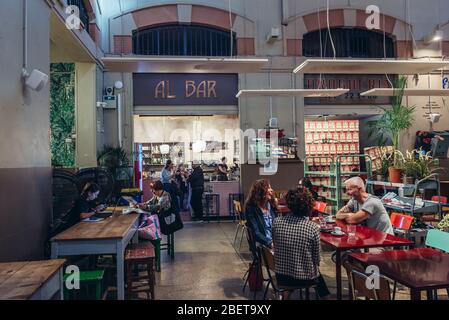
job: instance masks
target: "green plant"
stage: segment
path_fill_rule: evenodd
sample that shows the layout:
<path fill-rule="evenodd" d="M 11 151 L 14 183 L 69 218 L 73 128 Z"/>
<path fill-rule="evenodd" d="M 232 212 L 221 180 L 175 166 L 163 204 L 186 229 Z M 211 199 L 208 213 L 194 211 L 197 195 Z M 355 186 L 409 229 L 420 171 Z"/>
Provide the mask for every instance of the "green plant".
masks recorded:
<path fill-rule="evenodd" d="M 380 159 L 380 166 L 377 172 L 377 174 L 384 176 L 384 177 L 388 175 L 388 168 L 392 166 L 393 164 L 393 159 L 392 154 L 383 153 Z"/>
<path fill-rule="evenodd" d="M 442 231 L 448 232 L 449 230 L 449 214 L 446 214 L 442 220 L 441 220 L 437 226 L 438 229 Z"/>
<path fill-rule="evenodd" d="M 437 164 L 435 159 L 434 158 L 430 156 L 430 152 L 426 154 L 424 154 L 418 150 L 414 150 L 413 153 L 417 156 L 415 160 L 416 166 L 416 178 L 418 179 L 422 179 L 428 176 L 438 170 L 439 168 Z"/>
<path fill-rule="evenodd" d="M 403 169 L 406 176 L 408 177 L 419 178 L 419 168 L 416 157 L 416 153 L 415 150 L 411 152 L 407 151 L 405 158 L 404 156 L 404 161 L 402 165 L 402 169 Z"/>
<path fill-rule="evenodd" d="M 106 167 L 115 171 L 116 168 L 129 166 L 129 160 L 127 152 L 121 147 L 117 147 L 105 146 L 103 150 L 99 153 L 98 158 L 98 166 Z"/>
<path fill-rule="evenodd" d="M 51 64 L 50 68 L 51 72 L 50 83 L 50 123 L 51 139 L 50 139 L 52 163 L 53 167 L 75 167 L 75 142 L 72 138 L 73 133 L 75 133 L 75 88 L 74 84 L 75 74 L 75 64 L 69 64 L 59 63 L 57 64 Z"/>
<path fill-rule="evenodd" d="M 403 106 L 402 102 L 406 85 L 407 78 L 402 76 L 395 82 L 394 89 L 394 94 L 392 98 L 392 102 L 391 107 L 386 107 L 378 106 L 383 112 L 382 116 L 377 120 L 368 122 L 369 129 L 369 137 L 376 136 L 382 138 L 385 134 L 391 138 L 393 144 L 394 150 L 399 150 L 401 132 L 410 128 L 414 120 L 413 115 L 416 107 Z M 394 167 L 399 168 L 401 167 L 400 159 L 398 158 L 398 154 L 394 153 L 393 156 L 393 163 Z"/>

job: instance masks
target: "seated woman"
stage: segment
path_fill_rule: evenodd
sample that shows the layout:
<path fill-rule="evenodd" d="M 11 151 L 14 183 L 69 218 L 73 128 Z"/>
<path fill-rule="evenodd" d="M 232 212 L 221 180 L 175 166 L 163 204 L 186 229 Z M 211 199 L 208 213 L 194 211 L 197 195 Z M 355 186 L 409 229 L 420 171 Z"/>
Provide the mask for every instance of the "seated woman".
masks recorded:
<path fill-rule="evenodd" d="M 141 209 L 147 211 L 153 214 L 157 214 L 165 210 L 169 210 L 171 207 L 171 198 L 170 194 L 166 191 L 164 191 L 164 185 L 161 181 L 157 181 L 152 185 L 152 190 L 154 194 L 153 198 L 147 202 L 143 204 L 137 205 Z"/>
<path fill-rule="evenodd" d="M 78 223 L 82 220 L 87 219 L 91 217 L 96 213 L 104 208 L 104 206 L 93 207 L 93 201 L 97 199 L 100 192 L 100 189 L 98 185 L 94 183 L 87 183 L 84 187 L 79 198 L 75 201 L 70 211 L 64 216 L 60 220 L 56 228 L 51 232 L 51 236 L 54 236 L 71 227 Z"/>
<path fill-rule="evenodd" d="M 276 205 L 274 201 L 273 190 L 268 180 L 257 180 L 251 187 L 245 206 L 245 213 L 248 227 L 253 237 L 254 243 L 250 243 L 250 248 L 254 256 L 256 251 L 256 242 L 268 247 L 272 247 L 272 226 L 275 215 Z"/>
<path fill-rule="evenodd" d="M 313 285 L 317 285 L 318 295 L 323 298 L 329 295 L 329 291 L 319 271 L 320 259 L 320 227 L 308 218 L 313 210 L 314 202 L 312 194 L 306 189 L 290 190 L 286 196 L 287 204 L 293 215 L 279 217 L 274 220 L 273 227 L 273 235 L 276 278 L 279 286 L 294 287 Z M 284 292 L 284 300 L 289 298 L 290 292 Z"/>

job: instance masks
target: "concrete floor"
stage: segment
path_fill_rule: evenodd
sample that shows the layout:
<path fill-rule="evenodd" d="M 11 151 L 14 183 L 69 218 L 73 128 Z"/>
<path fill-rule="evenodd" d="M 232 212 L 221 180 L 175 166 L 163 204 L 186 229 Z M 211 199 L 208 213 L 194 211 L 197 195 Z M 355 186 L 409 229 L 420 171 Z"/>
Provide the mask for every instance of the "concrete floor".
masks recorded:
<path fill-rule="evenodd" d="M 175 234 L 175 262 L 170 261 L 165 251 L 162 252 L 162 271 L 156 275 L 156 300 L 226 300 L 253 299 L 253 294 L 247 288 L 245 294 L 242 289 L 244 283 L 242 279 L 251 260 L 246 239 L 244 239 L 241 249 L 238 253 L 232 245 L 237 224 L 230 222 L 192 223 L 187 222 L 184 229 Z M 335 299 L 336 288 L 335 281 L 335 265 L 330 259 L 331 251 L 323 247 L 322 260 L 320 269 L 331 292 L 331 299 Z M 409 300 L 408 290 L 400 287 L 395 299 L 400 300 Z M 343 271 L 343 293 L 346 300 L 348 297 L 347 278 Z M 441 290 L 440 299 L 447 299 L 447 294 Z M 262 299 L 262 293 L 258 293 L 257 299 Z"/>

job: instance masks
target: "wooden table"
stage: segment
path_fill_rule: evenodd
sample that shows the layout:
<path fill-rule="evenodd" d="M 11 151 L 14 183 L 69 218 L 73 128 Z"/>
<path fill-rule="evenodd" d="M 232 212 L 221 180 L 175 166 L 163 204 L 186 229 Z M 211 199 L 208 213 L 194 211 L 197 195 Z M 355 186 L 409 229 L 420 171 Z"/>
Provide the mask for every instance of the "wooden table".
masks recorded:
<path fill-rule="evenodd" d="M 355 237 L 349 237 L 345 234 L 344 236 L 335 236 L 329 233 L 321 232 L 321 241 L 332 247 L 336 252 L 336 272 L 337 294 L 337 299 L 341 301 L 342 297 L 341 264 L 342 266 L 341 255 L 342 251 L 354 249 L 361 249 L 368 250 L 369 248 L 390 247 L 411 246 L 415 243 L 407 239 L 397 237 L 377 230 L 362 226 L 356 226 Z M 335 225 L 341 227 L 342 231 L 346 232 L 347 228 L 346 224 L 338 220 Z"/>
<path fill-rule="evenodd" d="M 117 258 L 117 287 L 119 300 L 124 300 L 124 252 L 127 245 L 133 237 L 137 236 L 137 232 L 139 224 L 139 215 L 134 214 L 128 215 L 115 215 L 110 218 L 97 222 L 81 222 L 69 229 L 59 234 L 52 239 L 52 258 L 56 258 L 62 256 L 88 255 L 115 254 Z"/>
<path fill-rule="evenodd" d="M 421 300 L 421 292 L 426 290 L 431 292 L 436 289 L 449 288 L 449 254 L 430 248 L 416 248 L 411 250 L 401 250 L 387 251 L 379 253 L 354 253 L 349 255 L 349 258 L 357 261 L 361 263 L 365 266 L 372 265 L 378 266 L 381 273 L 387 277 L 411 289 L 411 300 Z"/>
<path fill-rule="evenodd" d="M 61 300 L 63 299 L 63 266 L 66 260 L 49 260 L 47 261 L 32 261 L 5 263 L 0 263 L 0 300 L 50 300 L 58 293 Z"/>

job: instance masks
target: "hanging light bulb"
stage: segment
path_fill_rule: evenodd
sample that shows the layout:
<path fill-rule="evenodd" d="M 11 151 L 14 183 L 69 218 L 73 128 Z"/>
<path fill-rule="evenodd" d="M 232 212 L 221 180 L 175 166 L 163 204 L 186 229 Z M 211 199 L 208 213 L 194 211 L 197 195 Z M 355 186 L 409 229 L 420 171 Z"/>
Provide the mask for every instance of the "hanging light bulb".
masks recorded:
<path fill-rule="evenodd" d="M 170 146 L 166 144 L 164 144 L 160 146 L 160 150 L 161 154 L 164 154 L 165 155 L 170 153 Z"/>

